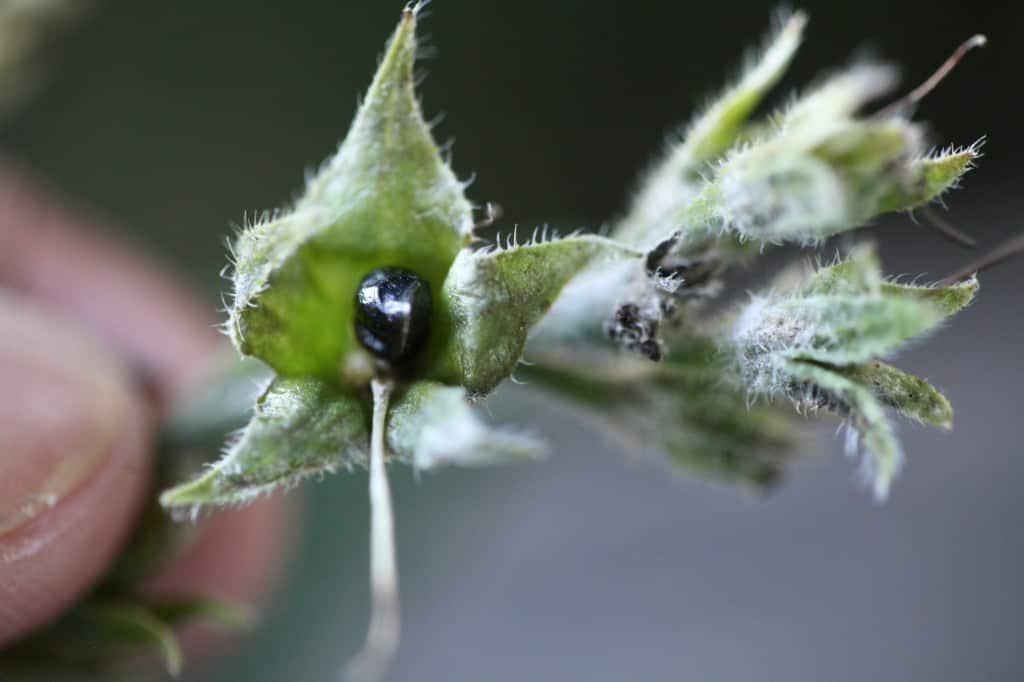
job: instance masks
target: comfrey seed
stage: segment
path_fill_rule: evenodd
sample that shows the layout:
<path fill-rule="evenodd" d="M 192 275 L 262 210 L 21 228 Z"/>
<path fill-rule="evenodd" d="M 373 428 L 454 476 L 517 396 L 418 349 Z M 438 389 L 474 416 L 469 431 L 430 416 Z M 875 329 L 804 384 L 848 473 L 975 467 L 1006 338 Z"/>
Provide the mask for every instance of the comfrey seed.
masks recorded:
<path fill-rule="evenodd" d="M 361 281 L 355 294 L 356 314 L 354 323 L 357 340 L 378 359 L 393 368 L 399 368 L 409 362 L 422 345 L 429 331 L 432 303 L 429 287 L 425 281 L 417 275 L 405 269 L 394 267 L 385 267 L 371 271 Z"/>

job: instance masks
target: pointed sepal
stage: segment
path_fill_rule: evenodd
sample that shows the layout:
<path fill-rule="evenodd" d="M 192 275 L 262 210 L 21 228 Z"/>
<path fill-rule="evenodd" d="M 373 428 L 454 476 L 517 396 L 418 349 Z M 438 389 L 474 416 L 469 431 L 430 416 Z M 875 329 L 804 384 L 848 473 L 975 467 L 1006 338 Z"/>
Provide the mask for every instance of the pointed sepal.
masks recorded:
<path fill-rule="evenodd" d="M 906 176 L 903 182 L 889 188 L 889 192 L 878 200 L 878 212 L 888 212 L 914 209 L 939 198 L 948 191 L 957 187 L 962 177 L 973 168 L 980 155 L 980 142 L 960 149 L 953 148 L 912 161 L 906 171 Z"/>
<path fill-rule="evenodd" d="M 914 420 L 943 428 L 952 426 L 952 410 L 947 400 L 926 381 L 880 362 L 878 358 L 896 351 L 909 340 L 928 332 L 969 303 L 977 291 L 976 279 L 947 286 L 918 286 L 884 280 L 873 248 L 863 245 L 853 249 L 847 258 L 809 272 L 785 274 L 785 284 L 754 298 L 734 320 L 730 340 L 724 343 L 723 354 L 732 355 L 738 381 L 755 397 L 770 399 L 778 395 L 790 399 L 799 411 L 830 411 L 847 420 L 851 428 L 848 447 L 855 451 L 859 442 L 867 454 L 864 471 L 879 499 L 884 498 L 903 461 L 902 450 L 885 413 L 886 406 Z"/>
<path fill-rule="evenodd" d="M 835 369 L 853 382 L 869 387 L 876 398 L 884 405 L 897 411 L 900 415 L 928 425 L 948 430 L 952 428 L 953 410 L 948 400 L 926 380 L 903 371 L 883 362 L 875 362 Z"/>
<path fill-rule="evenodd" d="M 164 508 L 199 508 L 203 506 L 239 504 L 279 487 L 292 485 L 304 478 L 365 462 L 368 444 L 368 412 L 363 399 L 331 383 L 314 378 L 298 379 L 279 379 L 274 381 L 259 398 L 251 421 L 228 447 L 222 458 L 199 478 L 162 493 L 160 500 Z"/>
<path fill-rule="evenodd" d="M 585 267 L 597 260 L 642 259 L 642 254 L 614 241 L 593 235 L 581 235 L 502 248 L 461 252 L 452 267 L 444 286 L 444 301 L 452 319 L 452 335 L 442 350 L 437 379 L 464 385 L 472 396 L 487 394 L 512 374 L 520 358 L 530 330 L 550 308 L 567 282 Z"/>
<path fill-rule="evenodd" d="M 902 448 L 885 413 L 883 405 L 875 396 L 870 388 L 829 367 L 801 361 L 785 362 L 785 371 L 791 382 L 790 394 L 798 410 L 805 412 L 824 410 L 834 413 L 845 419 L 850 430 L 846 446 L 849 453 L 854 454 L 862 447 L 864 451 L 861 470 L 863 478 L 871 487 L 876 499 L 882 501 L 887 498 L 892 482 L 903 466 L 904 456 Z"/>
<path fill-rule="evenodd" d="M 768 489 L 781 479 L 799 436 L 799 426 L 790 414 L 772 405 L 749 404 L 744 390 L 723 382 L 714 344 L 709 339 L 675 338 L 664 361 L 657 363 L 613 351 L 577 353 L 554 347 L 538 347 L 530 352 L 530 363 L 521 371 L 531 384 L 563 399 L 600 431 L 624 447 L 626 452 L 659 454 L 682 473 L 712 480 L 743 485 L 758 491 Z"/>
<path fill-rule="evenodd" d="M 770 368 L 781 358 L 797 359 L 842 366 L 868 362 L 891 353 L 910 340 L 934 329 L 949 316 L 969 304 L 977 290 L 976 278 L 948 286 L 917 286 L 884 280 L 873 250 L 863 246 L 854 250 L 849 257 L 813 272 L 800 284 L 787 290 L 776 289 L 769 293 L 755 296 L 736 319 L 732 333 L 733 339 L 745 354 L 742 363 L 749 369 L 762 360 Z M 753 373 L 767 376 L 764 368 Z"/>
<path fill-rule="evenodd" d="M 885 66 L 866 64 L 855 67 L 835 77 L 797 101 L 751 141 L 730 151 L 710 174 L 706 186 L 673 217 L 683 234 L 679 249 L 695 253 L 724 236 L 759 243 L 817 244 L 829 237 L 857 228 L 882 213 L 915 208 L 935 199 L 956 185 L 978 157 L 978 145 L 929 156 L 925 154 L 922 126 L 899 117 L 859 116 L 859 109 L 886 92 L 894 82 L 893 71 Z"/>
<path fill-rule="evenodd" d="M 785 72 L 800 45 L 807 19 L 804 13 L 795 13 L 784 21 L 779 29 L 766 42 L 765 48 L 749 60 L 737 81 L 728 86 L 690 123 L 682 137 L 671 144 L 664 157 L 644 179 L 627 215 L 616 229 L 615 236 L 628 243 L 647 248 L 674 230 L 673 217 L 696 193 L 710 164 L 736 143 L 753 112 Z"/>
<path fill-rule="evenodd" d="M 469 403 L 464 389 L 425 381 L 407 386 L 393 403 L 389 414 L 386 435 L 387 444 L 391 454 L 409 463 L 418 471 L 434 469 L 445 466 L 481 466 L 532 459 L 542 456 L 546 450 L 544 444 L 531 436 L 513 430 L 488 426 Z"/>
<path fill-rule="evenodd" d="M 472 215 L 462 184 L 445 163 L 425 121 L 414 91 L 414 75 L 416 11 L 407 9 L 392 39 L 350 130 L 335 156 L 309 182 L 304 194 L 290 211 L 258 221 L 240 234 L 234 246 L 234 295 L 226 330 L 242 353 L 259 357 L 284 376 L 316 375 L 333 378 L 357 346 L 352 329 L 354 297 L 358 282 L 366 273 L 381 266 L 398 266 L 412 271 L 430 283 L 436 300 L 453 257 L 471 239 Z"/>

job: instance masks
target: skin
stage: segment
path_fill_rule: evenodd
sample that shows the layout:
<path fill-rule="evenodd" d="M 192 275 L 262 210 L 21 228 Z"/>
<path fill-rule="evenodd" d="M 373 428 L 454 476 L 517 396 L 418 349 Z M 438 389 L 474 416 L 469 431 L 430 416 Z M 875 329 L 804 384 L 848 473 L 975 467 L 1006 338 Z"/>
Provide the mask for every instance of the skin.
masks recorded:
<path fill-rule="evenodd" d="M 20 171 L 0 162 L 0 423 L 0 648 L 54 619 L 103 575 L 132 527 L 149 482 L 155 426 L 167 404 L 195 381 L 209 356 L 222 342 L 206 312 L 171 278 L 121 241 L 105 235 L 100 227 L 59 202 Z M 232 598 L 255 605 L 265 596 L 287 551 L 285 536 L 294 519 L 282 497 L 272 497 L 243 508 L 219 512 L 203 522 L 199 538 L 153 579 L 147 590 L 164 594 L 199 593 Z M 188 632 L 186 645 L 203 649 L 211 640 Z"/>

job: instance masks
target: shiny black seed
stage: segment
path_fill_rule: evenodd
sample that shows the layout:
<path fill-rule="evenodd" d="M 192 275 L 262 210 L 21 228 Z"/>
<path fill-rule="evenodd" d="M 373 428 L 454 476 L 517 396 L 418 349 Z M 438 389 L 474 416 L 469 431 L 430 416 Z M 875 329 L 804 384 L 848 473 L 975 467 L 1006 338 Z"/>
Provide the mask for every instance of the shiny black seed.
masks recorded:
<path fill-rule="evenodd" d="M 365 276 L 358 286 L 355 297 L 355 331 L 358 341 L 378 359 L 397 369 L 408 364 L 423 344 L 429 331 L 431 312 L 431 296 L 428 284 L 417 275 L 405 269 L 394 267 L 384 267 L 372 271 Z"/>

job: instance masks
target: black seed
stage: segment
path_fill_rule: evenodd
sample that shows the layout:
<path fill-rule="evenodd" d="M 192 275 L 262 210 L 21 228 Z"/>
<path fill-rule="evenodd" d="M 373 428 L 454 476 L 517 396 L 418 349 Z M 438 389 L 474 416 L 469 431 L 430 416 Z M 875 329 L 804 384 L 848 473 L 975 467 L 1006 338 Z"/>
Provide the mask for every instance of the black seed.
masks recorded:
<path fill-rule="evenodd" d="M 660 346 L 655 340 L 648 340 L 639 344 L 639 351 L 649 359 L 656 362 L 660 361 L 662 358 L 662 351 Z"/>
<path fill-rule="evenodd" d="M 378 359 L 398 369 L 410 361 L 423 344 L 429 331 L 432 304 L 429 286 L 422 278 L 407 270 L 395 267 L 385 267 L 371 271 L 361 281 L 355 294 L 355 331 L 358 341 Z"/>

